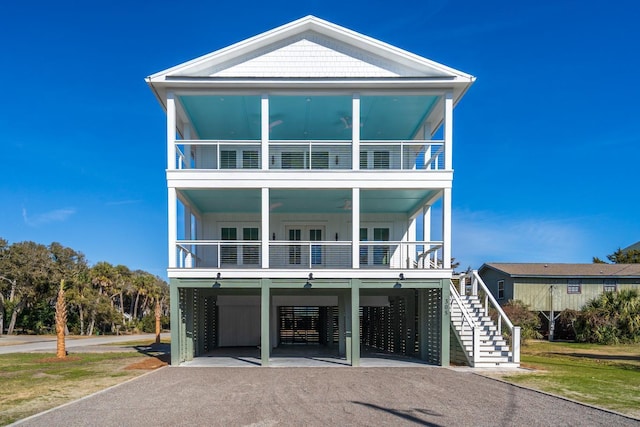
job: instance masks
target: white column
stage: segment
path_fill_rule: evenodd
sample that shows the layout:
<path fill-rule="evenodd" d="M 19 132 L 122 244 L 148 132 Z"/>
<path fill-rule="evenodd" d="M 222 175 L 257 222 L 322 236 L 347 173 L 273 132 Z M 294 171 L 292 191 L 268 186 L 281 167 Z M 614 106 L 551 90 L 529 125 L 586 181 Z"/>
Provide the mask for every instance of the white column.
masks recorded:
<path fill-rule="evenodd" d="M 431 240 L 431 206 L 423 206 L 422 215 L 422 232 L 421 239 L 423 242 L 427 242 Z M 425 257 L 421 258 L 420 263 L 423 268 L 429 268 L 430 266 L 429 261 L 430 255 Z M 424 247 L 424 252 L 426 252 L 431 248 L 425 244 Z"/>
<path fill-rule="evenodd" d="M 174 92 L 167 92 L 167 163 L 167 169 L 171 170 L 176 168 L 176 148 L 175 144 L 176 140 L 176 109 L 174 96 Z"/>
<path fill-rule="evenodd" d="M 183 147 L 184 151 L 184 163 L 185 163 L 182 168 L 187 169 L 191 168 L 191 145 L 186 143 Z M 187 123 L 185 126 L 184 132 L 184 136 L 185 140 L 191 140 L 192 136 L 191 135 L 191 125 Z"/>
<path fill-rule="evenodd" d="M 352 170 L 359 170 L 360 168 L 360 99 L 360 95 L 354 92 L 352 100 Z"/>
<path fill-rule="evenodd" d="M 169 187 L 168 190 L 168 264 L 169 268 L 174 268 L 177 266 L 176 253 L 177 229 L 177 202 L 176 189 L 173 187 Z"/>
<path fill-rule="evenodd" d="M 451 247 L 452 234 L 451 219 L 452 210 L 451 205 L 451 195 L 452 191 L 450 187 L 443 190 L 442 207 L 442 225 L 443 251 L 442 255 L 443 259 L 443 266 L 446 270 L 451 268 L 451 256 L 452 252 Z"/>
<path fill-rule="evenodd" d="M 445 170 L 452 170 L 452 158 L 453 152 L 452 148 L 453 140 L 453 96 L 452 92 L 446 92 L 444 99 L 445 104 L 444 107 L 444 140 Z"/>
<path fill-rule="evenodd" d="M 359 268 L 359 264 L 360 262 L 359 258 L 360 246 L 359 241 L 360 237 L 360 188 L 353 188 L 352 191 L 352 260 L 352 268 L 356 269 Z"/>
<path fill-rule="evenodd" d="M 270 241 L 269 238 L 270 230 L 269 207 L 269 188 L 262 188 L 261 193 L 261 263 L 262 268 L 269 268 L 269 245 Z"/>
<path fill-rule="evenodd" d="M 268 94 L 263 94 L 261 100 L 261 160 L 261 168 L 265 170 L 269 169 L 269 161 L 270 157 L 269 152 L 269 134 L 270 130 L 269 121 L 269 98 Z"/>

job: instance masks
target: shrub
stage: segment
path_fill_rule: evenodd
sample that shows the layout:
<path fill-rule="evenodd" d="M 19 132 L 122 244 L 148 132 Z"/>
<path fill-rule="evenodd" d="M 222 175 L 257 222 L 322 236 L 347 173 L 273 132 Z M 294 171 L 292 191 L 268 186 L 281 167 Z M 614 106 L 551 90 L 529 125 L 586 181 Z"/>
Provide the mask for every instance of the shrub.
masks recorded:
<path fill-rule="evenodd" d="M 590 301 L 581 310 L 576 317 L 574 324 L 576 332 L 576 340 L 584 342 L 606 344 L 629 343 L 640 342 L 640 295 L 637 290 L 627 290 L 616 292 L 606 292 Z"/>
<path fill-rule="evenodd" d="M 529 339 L 541 339 L 542 335 L 539 331 L 541 322 L 538 316 L 534 312 L 530 311 L 529 306 L 518 300 L 509 300 L 502 308 L 505 313 L 515 326 L 519 326 L 521 329 L 521 340 L 524 342 Z"/>

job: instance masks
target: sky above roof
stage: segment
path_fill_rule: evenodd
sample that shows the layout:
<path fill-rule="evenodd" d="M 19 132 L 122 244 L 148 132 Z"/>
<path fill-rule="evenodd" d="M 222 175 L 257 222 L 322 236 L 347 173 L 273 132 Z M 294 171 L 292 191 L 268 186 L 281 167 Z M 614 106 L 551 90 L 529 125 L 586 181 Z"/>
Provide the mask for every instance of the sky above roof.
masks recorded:
<path fill-rule="evenodd" d="M 640 38 L 640 3 L 632 1 L 490 2 L 437 0 L 393 3 L 367 1 L 247 2 L 159 1 L 152 2 L 8 1 L 0 15 L 0 77 L 3 83 L 0 124 L 3 153 L 0 186 L 0 236 L 12 242 L 31 240 L 46 244 L 56 241 L 85 253 L 90 262 L 107 261 L 165 276 L 166 252 L 165 114 L 144 81 L 144 77 L 310 14 L 478 77 L 475 83 L 456 108 L 454 118 L 453 256 L 465 267 L 478 268 L 484 262 L 591 262 L 592 256 L 604 256 L 640 240 L 640 202 L 638 180 L 640 157 L 640 84 L 633 74 L 640 66 L 636 43 Z"/>

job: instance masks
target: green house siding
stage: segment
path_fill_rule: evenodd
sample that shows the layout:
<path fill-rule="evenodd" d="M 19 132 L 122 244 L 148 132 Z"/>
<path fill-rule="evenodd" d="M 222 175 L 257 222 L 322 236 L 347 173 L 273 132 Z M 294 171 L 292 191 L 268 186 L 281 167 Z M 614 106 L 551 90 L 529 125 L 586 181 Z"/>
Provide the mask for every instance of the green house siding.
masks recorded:
<path fill-rule="evenodd" d="M 514 285 L 514 299 L 518 299 L 529 305 L 531 310 L 536 311 L 560 311 L 566 309 L 580 310 L 586 303 L 602 294 L 604 290 L 604 283 L 603 279 L 578 279 L 580 286 L 580 293 L 568 293 L 568 279 L 560 279 L 520 278 Z M 617 286 L 617 290 L 628 289 L 634 288 L 640 290 L 640 285 L 633 280 L 628 280 L 620 279 Z"/>

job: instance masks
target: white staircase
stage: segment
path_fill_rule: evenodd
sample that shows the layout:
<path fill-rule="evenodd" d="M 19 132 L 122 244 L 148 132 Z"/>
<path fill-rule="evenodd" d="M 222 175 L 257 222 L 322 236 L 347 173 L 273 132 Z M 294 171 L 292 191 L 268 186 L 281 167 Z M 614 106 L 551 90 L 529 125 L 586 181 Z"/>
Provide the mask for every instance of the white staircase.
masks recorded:
<path fill-rule="evenodd" d="M 514 362 L 513 354 L 495 323 L 490 317 L 485 314 L 485 310 L 477 295 L 475 296 L 459 296 L 460 304 L 451 304 L 451 324 L 470 366 L 478 368 L 501 367 L 519 367 L 519 363 Z M 474 334 L 477 341 L 474 347 Z M 466 320 L 463 311 L 466 311 L 467 316 Z M 467 320 L 473 321 L 471 326 Z"/>

